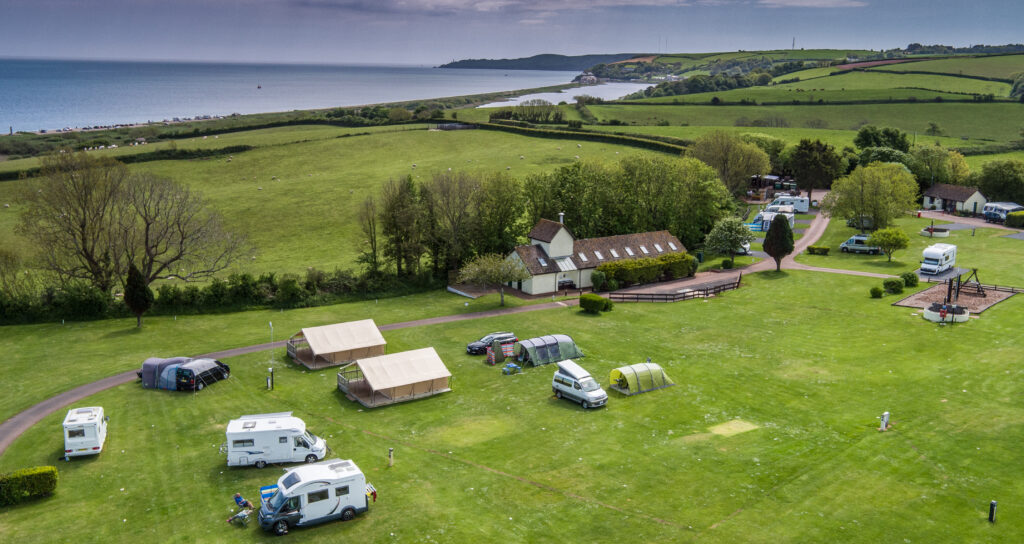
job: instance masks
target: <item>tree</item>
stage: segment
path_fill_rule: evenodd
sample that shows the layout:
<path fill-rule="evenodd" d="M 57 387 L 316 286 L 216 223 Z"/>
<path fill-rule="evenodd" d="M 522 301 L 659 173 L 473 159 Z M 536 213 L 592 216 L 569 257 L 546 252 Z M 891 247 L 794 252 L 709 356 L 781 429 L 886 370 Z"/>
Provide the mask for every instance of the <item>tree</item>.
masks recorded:
<path fill-rule="evenodd" d="M 705 239 L 705 249 L 713 253 L 728 255 L 732 264 L 734 256 L 743 251 L 743 245 L 753 241 L 754 237 L 749 228 L 737 217 L 727 217 L 717 221 Z"/>
<path fill-rule="evenodd" d="M 466 263 L 459 272 L 459 282 L 494 287 L 498 288 L 500 295 L 500 305 L 504 306 L 504 288 L 507 283 L 529 279 L 530 275 L 523 265 L 521 261 L 506 258 L 499 254 L 484 254 Z"/>
<path fill-rule="evenodd" d="M 889 147 L 870 147 L 862 150 L 860 154 L 859 166 L 866 166 L 875 162 L 902 164 L 913 172 L 917 167 L 916 161 L 912 155 Z"/>
<path fill-rule="evenodd" d="M 473 207 L 475 211 L 474 232 L 473 238 L 476 252 L 480 254 L 491 253 L 506 254 L 514 248 L 519 237 L 526 234 L 523 218 L 525 203 L 522 186 L 517 179 L 503 172 L 499 172 L 486 176 L 482 181 L 481 189 L 475 196 Z"/>
<path fill-rule="evenodd" d="M 376 275 L 380 269 L 380 265 L 378 236 L 379 232 L 378 223 L 378 212 L 376 202 L 372 196 L 368 196 L 363 202 L 358 213 L 358 219 L 360 227 L 365 237 L 364 243 L 366 247 L 357 257 L 357 261 L 367 266 L 371 275 Z"/>
<path fill-rule="evenodd" d="M 888 257 L 888 261 L 891 262 L 894 252 L 908 247 L 910 240 L 907 234 L 901 229 L 894 227 L 890 227 L 873 232 L 866 243 L 871 246 L 875 246 L 880 248 L 885 252 Z"/>
<path fill-rule="evenodd" d="M 770 170 L 770 158 L 758 145 L 745 142 L 737 136 L 726 131 L 717 130 L 708 133 L 698 138 L 688 151 L 688 155 L 701 161 L 715 169 L 718 173 L 719 177 L 731 194 L 736 195 L 743 194 L 748 187 L 751 176 L 765 174 Z"/>
<path fill-rule="evenodd" d="M 939 146 L 921 146 L 914 149 L 911 154 L 913 161 L 911 168 L 915 175 L 922 190 L 926 190 L 937 183 L 949 183 L 953 181 L 953 153 Z"/>
<path fill-rule="evenodd" d="M 895 128 L 886 128 L 880 129 L 873 125 L 864 125 L 858 132 L 854 139 L 854 143 L 858 148 L 863 149 L 871 147 L 887 147 L 904 152 L 908 152 L 910 148 L 910 141 L 907 134 Z"/>
<path fill-rule="evenodd" d="M 789 224 L 788 218 L 783 214 L 776 214 L 771 222 L 763 243 L 763 250 L 776 261 L 776 271 L 781 271 L 781 261 L 794 250 L 794 239 L 792 230 Z"/>
<path fill-rule="evenodd" d="M 901 164 L 885 163 L 874 163 L 870 165 L 859 167 L 850 174 L 835 181 L 829 194 L 823 199 L 822 210 L 827 216 L 845 218 L 864 217 L 870 219 L 870 223 L 876 228 L 887 228 L 895 217 L 913 210 L 917 204 L 917 184 L 912 175 Z"/>
<path fill-rule="evenodd" d="M 839 175 L 842 170 L 842 159 L 832 146 L 817 140 L 802 139 L 789 155 L 789 166 L 795 175 L 798 186 L 803 190 L 807 190 L 809 201 L 813 199 L 813 189 L 818 188 L 826 188 L 830 186 L 834 178 Z"/>
<path fill-rule="evenodd" d="M 941 136 L 945 134 L 945 130 L 941 126 L 934 122 L 928 122 L 929 127 L 925 131 L 925 135 L 936 136 Z"/>
<path fill-rule="evenodd" d="M 463 172 L 445 172 L 434 175 L 424 191 L 425 198 L 430 199 L 436 219 L 437 228 L 435 233 L 446 253 L 446 270 L 456 270 L 464 260 L 469 248 L 469 237 L 474 215 L 474 202 L 476 194 L 480 191 L 480 180 Z"/>
<path fill-rule="evenodd" d="M 768 135 L 763 133 L 745 133 L 740 136 L 744 142 L 755 144 L 768 155 L 772 172 L 779 172 L 783 170 L 782 154 L 786 147 L 786 140 Z"/>
<path fill-rule="evenodd" d="M 420 260 L 424 252 L 423 235 L 424 228 L 419 199 L 419 188 L 410 174 L 409 175 L 398 180 L 390 180 L 382 187 L 380 213 L 381 231 L 384 237 L 383 253 L 386 258 L 395 264 L 397 276 L 412 275 L 418 273 Z"/>
<path fill-rule="evenodd" d="M 991 201 L 1001 201 L 1024 202 L 1024 161 L 1013 159 L 1008 160 L 995 160 L 984 163 L 978 179 L 980 191 Z"/>
<path fill-rule="evenodd" d="M 137 319 L 137 327 L 142 327 L 142 315 L 149 310 L 154 301 L 154 295 L 152 291 L 149 287 L 145 277 L 135 265 L 131 263 L 125 280 L 124 301 L 126 305 L 132 313 Z"/>

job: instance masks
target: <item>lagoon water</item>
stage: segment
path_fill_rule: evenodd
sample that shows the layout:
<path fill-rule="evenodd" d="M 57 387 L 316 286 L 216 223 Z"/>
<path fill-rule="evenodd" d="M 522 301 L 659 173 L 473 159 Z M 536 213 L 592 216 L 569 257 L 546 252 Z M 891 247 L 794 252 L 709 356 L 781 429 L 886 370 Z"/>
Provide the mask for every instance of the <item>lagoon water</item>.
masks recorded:
<path fill-rule="evenodd" d="M 531 88 L 567 83 L 578 73 L 557 71 L 450 69 L 398 66 L 242 64 L 0 59 L 0 131 L 6 133 L 9 127 L 20 131 L 155 121 L 204 115 L 223 115 L 335 107 L 432 98 Z"/>
<path fill-rule="evenodd" d="M 575 96 L 582 95 L 587 95 L 606 100 L 615 100 L 651 86 L 651 83 L 643 84 L 623 82 L 613 82 L 604 84 L 567 89 L 559 92 L 539 93 L 522 95 L 505 101 L 495 102 L 478 106 L 482 108 L 513 106 L 534 99 L 544 100 L 554 104 L 564 101 L 571 104 L 575 102 Z"/>

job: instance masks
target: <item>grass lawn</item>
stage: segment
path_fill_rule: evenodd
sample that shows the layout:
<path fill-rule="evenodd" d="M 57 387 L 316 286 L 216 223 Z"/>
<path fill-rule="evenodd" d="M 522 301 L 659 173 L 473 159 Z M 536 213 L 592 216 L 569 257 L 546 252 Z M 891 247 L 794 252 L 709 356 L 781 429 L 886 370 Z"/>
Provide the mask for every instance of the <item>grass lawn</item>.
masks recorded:
<path fill-rule="evenodd" d="M 103 405 L 111 419 L 107 450 L 95 459 L 60 462 L 60 413 L 51 415 L 18 440 L 0 461 L 0 470 L 54 462 L 62 473 L 55 496 L 0 512 L 0 529 L 12 542 L 89 541 L 232 542 L 277 540 L 256 528 L 240 529 L 225 525 L 234 491 L 253 499 L 259 486 L 277 481 L 280 469 L 227 469 L 218 450 L 227 420 L 245 413 L 293 410 L 343 458 L 354 458 L 380 492 L 378 503 L 354 522 L 322 525 L 290 536 L 308 542 L 514 541 L 519 542 L 578 542 L 624 540 L 643 542 L 1020 541 L 1024 523 L 1008 510 L 994 526 L 984 520 L 989 499 L 1008 506 L 1024 502 L 1024 484 L 1018 476 L 1024 409 L 1012 400 L 1024 393 L 1017 357 L 1024 345 L 1017 325 L 1024 316 L 1024 300 L 1010 299 L 961 327 L 939 327 L 866 294 L 874 280 L 808 272 L 745 275 L 743 288 L 710 299 L 671 304 L 617 304 L 613 312 L 595 318 L 569 308 L 385 333 L 391 353 L 433 344 L 454 374 L 453 392 L 433 398 L 366 411 L 335 392 L 335 372 L 303 372 L 281 362 L 282 352 L 231 358 L 232 378 L 195 395 L 142 390 L 132 383 L 84 400 L 81 405 Z M 653 358 L 676 381 L 676 387 L 627 398 L 613 392 L 608 407 L 588 412 L 551 396 L 551 366 L 508 377 L 463 353 L 466 340 L 497 329 L 511 329 L 522 337 L 555 332 L 571 334 L 588 355 L 580 362 L 605 384 L 610 368 Z M 713 432 L 740 419 L 752 429 L 732 436 Z M 267 365 L 277 366 L 277 390 L 268 393 L 263 384 Z M 879 434 L 877 418 L 885 410 L 892 412 L 893 430 Z M 386 448 L 396 447 L 396 466 L 386 468 Z M 82 340 L 100 347 L 108 341 Z"/>
<path fill-rule="evenodd" d="M 919 268 L 923 249 L 935 243 L 948 243 L 958 246 L 957 265 L 964 268 L 978 268 L 982 283 L 1024 287 L 1024 269 L 1020 265 L 1020 256 L 1024 250 L 1024 241 L 1003 237 L 1011 231 L 991 228 L 977 228 L 972 236 L 972 230 L 951 231 L 949 238 L 929 238 L 919 234 L 922 229 L 932 223 L 930 219 L 906 217 L 897 220 L 896 225 L 905 231 L 911 239 L 908 249 L 898 251 L 890 263 L 885 255 L 846 254 L 839 251 L 839 244 L 860 231 L 846 226 L 845 220 L 833 219 L 816 245 L 831 247 L 830 255 L 826 256 L 803 254 L 796 257 L 797 262 L 815 266 L 882 273 L 896 275 Z M 941 225 L 943 221 L 936 221 L 936 226 Z"/>
<path fill-rule="evenodd" d="M 754 87 L 717 92 L 658 97 L 632 101 L 654 104 L 711 104 L 716 97 L 724 103 L 737 103 L 743 100 L 753 101 L 758 104 L 767 103 L 773 104 L 784 103 L 823 104 L 852 101 L 874 101 L 907 100 L 930 101 L 938 97 L 944 100 L 964 100 L 964 96 L 942 91 L 898 88 L 844 89 L 836 88 L 820 89 L 813 86 L 832 78 L 822 78 L 790 86 Z M 1007 84 L 993 84 L 1006 87 L 1004 94 L 1010 89 Z M 949 77 L 933 76 L 944 79 L 954 79 Z"/>
<path fill-rule="evenodd" d="M 983 155 L 979 155 L 965 156 L 965 160 L 972 171 L 980 170 L 985 163 L 996 160 L 1008 160 L 1012 159 L 1020 161 L 1024 161 L 1024 151 L 1016 151 L 1006 153 Z"/>

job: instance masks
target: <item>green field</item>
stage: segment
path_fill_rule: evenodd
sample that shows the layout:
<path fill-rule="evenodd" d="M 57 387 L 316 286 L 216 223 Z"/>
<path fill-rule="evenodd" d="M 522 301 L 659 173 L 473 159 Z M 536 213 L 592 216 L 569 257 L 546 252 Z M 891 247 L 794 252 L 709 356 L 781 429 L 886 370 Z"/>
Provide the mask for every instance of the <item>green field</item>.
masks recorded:
<path fill-rule="evenodd" d="M 735 103 L 745 100 L 761 104 L 765 103 L 778 104 L 800 103 L 806 105 L 846 102 L 913 100 L 924 102 L 933 100 L 937 97 L 944 101 L 955 100 L 963 100 L 968 97 L 947 92 L 917 89 L 884 88 L 874 89 L 808 89 L 788 86 L 798 83 L 784 86 L 762 87 L 752 87 L 725 91 L 647 98 L 630 102 L 636 102 L 656 104 L 710 104 L 716 98 L 725 103 Z M 804 85 L 812 85 L 832 78 L 823 78 Z M 1007 87 L 1007 93 L 1009 86 L 1005 84 L 996 84 Z"/>
<path fill-rule="evenodd" d="M 944 59 L 928 60 L 909 63 L 902 63 L 872 67 L 871 70 L 884 71 L 917 71 L 986 77 L 991 78 L 1012 79 L 1016 75 L 1024 72 L 1024 55 L 1003 55 L 984 57 L 957 57 Z"/>
<path fill-rule="evenodd" d="M 745 287 L 708 300 L 669 304 L 618 304 L 612 313 L 591 318 L 572 308 L 388 332 L 389 352 L 434 345 L 453 373 L 453 393 L 367 411 L 336 393 L 334 372 L 303 372 L 281 361 L 282 352 L 231 358 L 232 378 L 195 395 L 142 390 L 135 382 L 83 400 L 79 405 L 102 405 L 111 418 L 107 450 L 96 458 L 59 462 L 61 412 L 52 414 L 14 443 L 0 461 L 0 470 L 55 462 L 62 475 L 55 496 L 0 512 L 0 529 L 12 541 L 121 541 L 202 542 L 278 541 L 253 525 L 245 530 L 225 525 L 234 491 L 254 499 L 258 487 L 276 481 L 279 469 L 227 468 L 218 449 L 227 420 L 245 413 L 294 411 L 343 458 L 354 458 L 380 492 L 378 503 L 352 523 L 330 523 L 288 536 L 312 542 L 355 540 L 370 542 L 506 540 L 528 542 L 627 540 L 649 542 L 880 542 L 896 536 L 912 542 L 1018 541 L 1024 533 L 1024 524 L 1007 510 L 994 526 L 984 521 L 989 499 L 1008 506 L 1024 501 L 1024 483 L 1017 477 L 1024 411 L 1012 400 L 1024 392 L 1016 356 L 1024 346 L 1017 324 L 1024 315 L 1022 300 L 1006 300 L 967 325 L 942 328 L 866 295 L 876 280 L 806 272 L 745 275 Z M 613 392 L 607 408 L 589 411 L 551 397 L 551 367 L 530 369 L 511 378 L 463 353 L 465 342 L 487 331 L 507 329 L 526 336 L 556 332 L 571 334 L 587 355 L 581 363 L 604 383 L 611 368 L 652 358 L 677 382 L 675 387 L 630 398 Z M 738 419 L 755 427 L 730 437 L 711 431 Z M 75 349 L 103 350 L 107 340 L 76 340 Z M 878 415 L 892 411 L 893 429 L 878 433 Z M 265 391 L 266 366 L 277 368 L 275 392 Z M 79 363 L 70 357 L 46 362 L 68 370 Z M 70 346 L 72 339 L 57 332 L 48 342 Z M 396 447 L 396 466 L 386 468 L 385 453 Z M 39 345 L 20 341 L 19 350 L 36 351 Z"/>

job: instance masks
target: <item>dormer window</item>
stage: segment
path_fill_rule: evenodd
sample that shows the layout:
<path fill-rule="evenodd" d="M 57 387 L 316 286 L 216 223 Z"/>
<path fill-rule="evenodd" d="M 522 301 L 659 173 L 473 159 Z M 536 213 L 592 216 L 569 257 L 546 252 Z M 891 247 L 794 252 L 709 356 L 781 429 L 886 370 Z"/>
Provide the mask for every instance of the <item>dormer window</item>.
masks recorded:
<path fill-rule="evenodd" d="M 675 251 L 677 250 L 677 246 L 672 242 L 668 242 L 668 244 L 671 249 L 671 250 Z"/>
<path fill-rule="evenodd" d="M 644 254 L 649 254 L 649 252 L 647 248 L 645 246 L 641 245 L 639 247 Z"/>
<path fill-rule="evenodd" d="M 620 257 L 616 250 L 614 249 L 610 249 L 610 251 L 611 255 L 615 258 L 619 258 Z"/>
<path fill-rule="evenodd" d="M 584 253 L 585 252 L 580 251 L 582 252 L 578 252 L 578 255 L 581 261 L 584 262 L 588 262 L 588 260 Z"/>
<path fill-rule="evenodd" d="M 654 244 L 655 249 L 660 253 L 664 251 L 662 247 L 658 243 Z"/>
<path fill-rule="evenodd" d="M 604 258 L 601 252 L 596 250 L 595 249 L 594 253 L 598 260 L 604 260 Z"/>
<path fill-rule="evenodd" d="M 634 256 L 634 252 L 632 251 L 630 247 L 626 246 L 624 249 L 629 256 Z"/>

